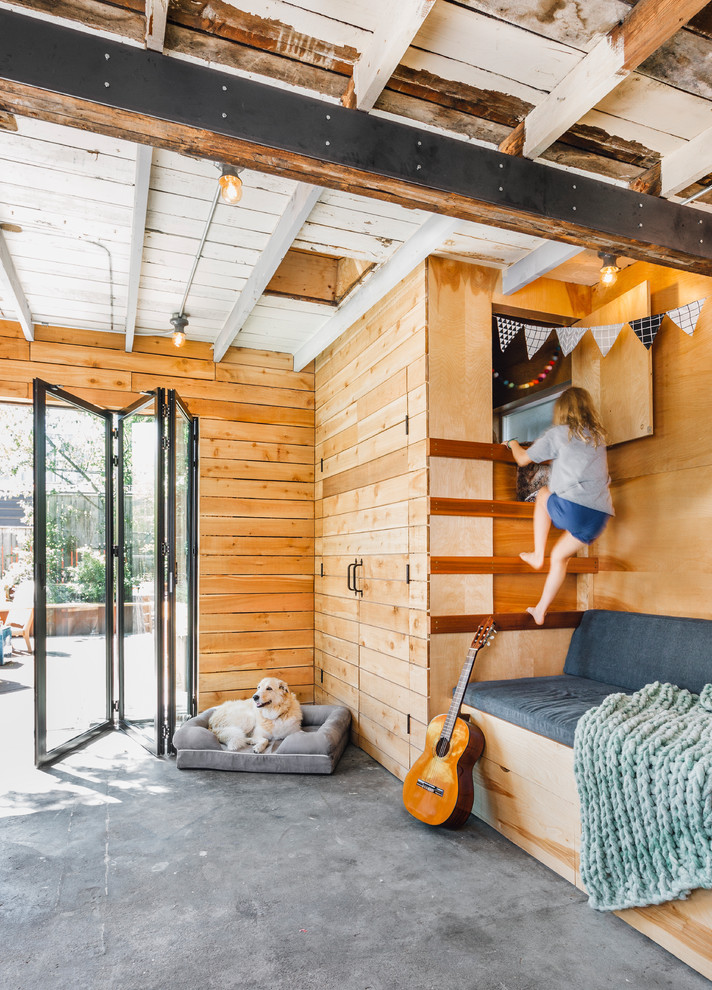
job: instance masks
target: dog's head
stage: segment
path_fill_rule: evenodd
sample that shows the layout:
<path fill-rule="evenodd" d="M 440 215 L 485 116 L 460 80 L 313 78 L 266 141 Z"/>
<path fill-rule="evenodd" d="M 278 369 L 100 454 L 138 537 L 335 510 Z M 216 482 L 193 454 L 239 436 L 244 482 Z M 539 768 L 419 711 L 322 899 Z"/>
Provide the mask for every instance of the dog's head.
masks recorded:
<path fill-rule="evenodd" d="M 271 708 L 277 708 L 281 707 L 289 696 L 289 689 L 286 683 L 278 678 L 268 677 L 260 681 L 252 698 L 256 708 L 265 710 L 264 715 Z"/>

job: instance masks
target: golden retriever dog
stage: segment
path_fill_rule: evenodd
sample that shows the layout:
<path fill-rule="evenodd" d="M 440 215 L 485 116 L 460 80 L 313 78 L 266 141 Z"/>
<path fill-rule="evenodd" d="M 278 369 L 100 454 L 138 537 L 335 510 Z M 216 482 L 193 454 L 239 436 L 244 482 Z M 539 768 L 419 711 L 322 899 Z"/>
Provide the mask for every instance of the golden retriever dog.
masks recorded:
<path fill-rule="evenodd" d="M 260 681 L 252 699 L 228 701 L 216 707 L 209 720 L 209 728 L 229 750 L 238 750 L 251 746 L 256 754 L 264 752 L 272 740 L 280 740 L 301 729 L 302 715 L 300 704 L 285 682 L 277 678 L 267 677 Z"/>

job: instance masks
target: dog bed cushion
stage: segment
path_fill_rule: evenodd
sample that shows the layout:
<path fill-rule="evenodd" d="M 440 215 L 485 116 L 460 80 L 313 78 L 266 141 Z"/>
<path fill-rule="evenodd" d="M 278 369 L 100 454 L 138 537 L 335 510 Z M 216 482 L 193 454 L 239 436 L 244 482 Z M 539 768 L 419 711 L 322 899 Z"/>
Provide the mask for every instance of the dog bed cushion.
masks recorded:
<path fill-rule="evenodd" d="M 207 726 L 214 707 L 190 719 L 177 729 L 173 737 L 173 744 L 177 752 L 176 764 L 179 769 L 193 768 L 256 772 L 329 774 L 333 771 L 348 742 L 351 717 L 350 709 L 340 706 L 316 705 L 301 705 L 303 718 L 301 731 L 292 734 L 281 740 L 274 740 L 264 753 L 256 754 L 251 749 L 228 751 Z"/>

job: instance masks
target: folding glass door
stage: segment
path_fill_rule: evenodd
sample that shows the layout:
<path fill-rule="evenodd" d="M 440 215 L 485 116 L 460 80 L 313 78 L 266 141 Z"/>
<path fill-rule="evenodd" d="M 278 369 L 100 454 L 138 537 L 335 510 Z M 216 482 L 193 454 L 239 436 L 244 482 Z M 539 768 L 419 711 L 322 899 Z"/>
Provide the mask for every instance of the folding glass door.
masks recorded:
<path fill-rule="evenodd" d="M 195 712 L 195 661 L 197 425 L 173 391 L 160 389 L 118 414 L 94 407 L 60 388 L 35 381 L 35 538 L 36 764 L 52 761 L 118 722 L 158 756 L 166 752 L 175 727 Z"/>

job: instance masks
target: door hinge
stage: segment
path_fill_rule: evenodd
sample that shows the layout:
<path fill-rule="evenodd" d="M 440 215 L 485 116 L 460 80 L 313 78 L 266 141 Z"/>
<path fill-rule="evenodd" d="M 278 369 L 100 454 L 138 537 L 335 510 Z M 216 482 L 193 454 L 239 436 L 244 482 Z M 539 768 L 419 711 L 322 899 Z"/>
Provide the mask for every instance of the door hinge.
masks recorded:
<path fill-rule="evenodd" d="M 111 549 L 112 556 L 118 558 L 119 556 L 120 551 L 120 547 L 117 545 L 113 546 L 112 547 L 112 551 Z"/>
<path fill-rule="evenodd" d="M 170 439 L 167 437 L 162 437 L 161 445 L 163 450 L 165 450 L 169 449 L 170 445 Z"/>
<path fill-rule="evenodd" d="M 163 724 L 162 726 L 161 733 L 162 737 L 164 740 L 168 739 L 169 735 L 169 728 L 167 724 Z"/>
<path fill-rule="evenodd" d="M 111 460 L 112 466 L 117 467 L 118 467 L 119 463 L 119 458 L 117 454 L 113 454 Z"/>
<path fill-rule="evenodd" d="M 162 414 L 163 418 L 167 418 L 169 414 L 169 407 L 167 403 L 164 403 L 162 407 Z"/>
<path fill-rule="evenodd" d="M 112 427 L 111 434 L 113 438 L 118 439 L 119 430 L 115 427 Z"/>
<path fill-rule="evenodd" d="M 119 712 L 119 702 L 120 701 L 116 700 L 112 702 L 112 710 L 117 713 Z"/>
<path fill-rule="evenodd" d="M 169 552 L 169 547 L 167 542 L 162 542 L 160 545 L 160 552 L 162 556 L 167 557 Z"/>

